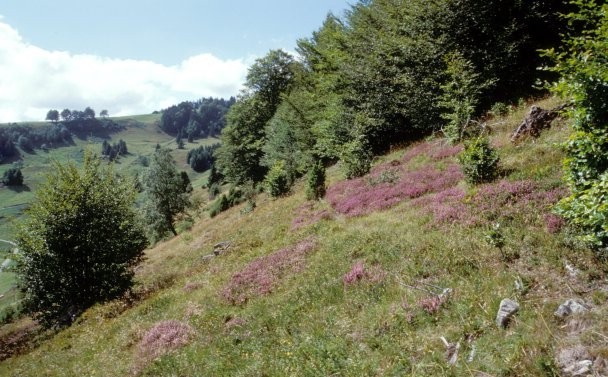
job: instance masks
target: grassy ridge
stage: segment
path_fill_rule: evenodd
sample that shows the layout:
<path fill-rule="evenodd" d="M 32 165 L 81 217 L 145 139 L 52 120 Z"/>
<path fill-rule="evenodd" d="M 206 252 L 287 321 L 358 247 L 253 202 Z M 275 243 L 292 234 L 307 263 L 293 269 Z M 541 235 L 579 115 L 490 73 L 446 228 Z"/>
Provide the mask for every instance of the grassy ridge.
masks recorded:
<path fill-rule="evenodd" d="M 500 194 L 483 203 L 475 201 L 490 187 L 515 187 L 519 181 L 531 182 L 542 194 L 560 187 L 562 153 L 554 143 L 564 141 L 569 130 L 561 123 L 538 138 L 513 147 L 507 140 L 525 112 L 520 108 L 509 117 L 493 121 L 492 143 L 498 147 L 504 171 L 501 183 L 475 188 L 460 181 L 453 188 L 465 191 L 462 201 L 450 203 L 482 221 L 471 223 L 464 221 L 441 222 L 428 203 L 438 203 L 441 192 L 429 192 L 416 199 L 404 199 L 387 208 L 351 216 L 332 209 L 329 200 L 314 204 L 306 202 L 301 185 L 290 196 L 273 200 L 261 194 L 254 212 L 244 214 L 238 206 L 212 219 L 201 219 L 190 230 L 147 251 L 147 259 L 137 271 L 137 290 L 143 299 L 118 301 L 91 308 L 71 328 L 42 336 L 37 345 L 27 353 L 1 362 L 0 375 L 39 376 L 125 375 L 166 376 L 244 376 L 393 375 L 432 376 L 455 375 L 534 376 L 559 374 L 554 355 L 579 343 L 595 358 L 608 353 L 602 334 L 608 328 L 606 294 L 599 288 L 606 265 L 598 263 L 591 253 L 570 242 L 565 232 L 548 228 L 545 216 L 551 210 L 533 194 L 514 194 L 502 203 Z M 425 151 L 438 143 L 432 140 L 427 148 L 424 142 L 377 159 L 375 167 L 400 165 L 404 172 L 417 172 L 430 165 L 439 170 L 455 162 L 454 154 L 436 160 Z M 593 306 L 593 311 L 579 318 L 575 334 L 552 315 L 559 303 L 577 296 Z M 500 300 L 507 297 L 517 300 L 522 307 L 507 330 L 496 327 L 494 320 Z M 148 343 L 151 331 L 162 321 L 177 321 L 190 331 L 166 335 L 166 342 Z M 503 254 L 485 240 L 494 222 L 500 222 L 506 240 Z M 462 347 L 456 365 L 448 366 L 443 338 Z M 372 174 L 359 183 L 371 190 L 396 183 L 379 183 Z M 225 253 L 209 258 L 215 243 L 230 240 L 231 246 Z M 343 182 L 337 166 L 327 171 L 330 187 Z M 453 289 L 446 301 L 434 300 L 443 287 Z M 565 263 L 580 270 L 575 277 L 569 275 Z M 234 292 L 242 294 L 240 300 L 230 300 Z M 551 99 L 539 105 L 551 108 Z M 313 246 L 297 249 L 304 242 Z M 478 210 L 488 203 L 488 211 Z"/>

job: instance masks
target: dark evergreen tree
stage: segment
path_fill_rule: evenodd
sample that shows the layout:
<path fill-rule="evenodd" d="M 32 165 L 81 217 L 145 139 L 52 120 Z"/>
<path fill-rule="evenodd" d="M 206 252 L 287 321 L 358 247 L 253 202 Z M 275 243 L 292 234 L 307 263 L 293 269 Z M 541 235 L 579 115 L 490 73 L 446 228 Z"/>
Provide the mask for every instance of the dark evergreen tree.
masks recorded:
<path fill-rule="evenodd" d="M 326 189 L 325 186 L 325 169 L 323 165 L 320 161 L 316 161 L 311 167 L 308 173 L 306 188 L 306 196 L 308 200 L 317 200 L 324 197 Z"/>
<path fill-rule="evenodd" d="M 208 179 L 208 185 L 215 184 L 221 184 L 223 180 L 223 176 L 217 169 L 214 163 L 213 162 L 210 169 L 210 173 Z"/>
<path fill-rule="evenodd" d="M 180 174 L 182 185 L 182 191 L 185 193 L 191 193 L 193 190 L 190 179 L 186 171 L 181 171 Z"/>
<path fill-rule="evenodd" d="M 184 148 L 184 144 L 182 136 L 182 132 L 180 131 L 177 136 L 176 138 L 176 142 L 178 149 L 182 149 Z"/>
<path fill-rule="evenodd" d="M 202 172 L 208 170 L 214 163 L 214 151 L 221 145 L 217 143 L 216 144 L 203 146 L 198 147 L 189 151 L 187 157 L 187 162 L 195 172 Z"/>
<path fill-rule="evenodd" d="M 120 139 L 118 143 L 115 143 L 111 145 L 105 140 L 103 141 L 101 151 L 102 156 L 106 156 L 112 161 L 116 159 L 117 157 L 122 156 L 128 154 L 128 151 L 126 143 L 124 140 Z"/>
<path fill-rule="evenodd" d="M 20 168 L 11 168 L 4 172 L 2 179 L 2 183 L 7 186 L 19 186 L 23 185 L 23 176 Z"/>

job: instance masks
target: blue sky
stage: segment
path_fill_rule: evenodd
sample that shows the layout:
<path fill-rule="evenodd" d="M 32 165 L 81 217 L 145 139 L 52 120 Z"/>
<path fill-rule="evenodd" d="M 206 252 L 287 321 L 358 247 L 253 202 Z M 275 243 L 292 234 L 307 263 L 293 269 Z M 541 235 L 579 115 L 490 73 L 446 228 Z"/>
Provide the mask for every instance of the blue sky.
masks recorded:
<path fill-rule="evenodd" d="M 294 51 L 296 39 L 310 36 L 320 26 L 329 11 L 341 16 L 353 1 L 339 0 L 319 0 L 297 1 L 262 0 L 252 1 L 186 0 L 165 1 L 155 0 L 116 0 L 92 1 L 58 0 L 52 1 L 32 0 L 28 1 L 6 0 L 0 6 L 0 110 L 0 122 L 38 120 L 44 117 L 49 108 L 65 108 L 76 109 L 92 106 L 95 110 L 108 109 L 111 115 L 123 115 L 153 111 L 179 101 L 199 98 L 203 96 L 227 96 L 237 94 L 248 66 L 271 49 L 279 48 Z"/>

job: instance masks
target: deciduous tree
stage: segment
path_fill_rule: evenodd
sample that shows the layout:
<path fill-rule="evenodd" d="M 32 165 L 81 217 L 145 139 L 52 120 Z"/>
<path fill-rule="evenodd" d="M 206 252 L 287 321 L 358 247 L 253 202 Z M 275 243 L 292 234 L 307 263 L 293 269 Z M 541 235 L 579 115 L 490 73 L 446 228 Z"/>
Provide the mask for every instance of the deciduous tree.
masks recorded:
<path fill-rule="evenodd" d="M 152 237 L 156 239 L 161 238 L 168 232 L 178 235 L 174 225 L 175 221 L 175 216 L 184 212 L 189 203 L 189 195 L 184 188 L 184 180 L 176 168 L 175 162 L 168 149 L 158 148 L 150 161 L 150 165 L 143 176 L 142 182 L 146 196 L 144 210 L 145 219 L 148 224 Z"/>
<path fill-rule="evenodd" d="M 146 243 L 145 235 L 134 210 L 135 189 L 132 182 L 115 174 L 111 165 L 102 167 L 98 158 L 87 151 L 81 170 L 73 163 L 64 164 L 57 163 L 45 182 L 37 189 L 35 199 L 28 211 L 27 219 L 19 226 L 17 239 L 20 255 L 18 266 L 19 286 L 24 295 L 24 309 L 47 326 L 63 322 L 70 323 L 76 315 L 97 302 L 112 299 L 121 295 L 132 286 L 133 268 L 141 259 Z"/>
<path fill-rule="evenodd" d="M 48 111 L 46 116 L 46 120 L 53 122 L 57 122 L 59 119 L 59 114 L 58 110 L 55 110 L 53 109 Z"/>

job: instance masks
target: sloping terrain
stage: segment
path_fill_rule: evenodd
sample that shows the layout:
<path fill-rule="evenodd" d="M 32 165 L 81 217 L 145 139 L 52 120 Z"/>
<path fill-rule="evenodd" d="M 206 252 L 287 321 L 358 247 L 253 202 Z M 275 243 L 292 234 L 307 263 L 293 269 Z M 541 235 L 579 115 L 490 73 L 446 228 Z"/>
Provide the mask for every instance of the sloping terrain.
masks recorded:
<path fill-rule="evenodd" d="M 162 131 L 159 126 L 161 114 L 150 114 L 146 115 L 111 118 L 116 124 L 124 128 L 120 131 L 103 137 L 92 135 L 84 137 L 73 136 L 73 144 L 44 150 L 38 149 L 31 151 L 20 150 L 21 159 L 17 161 L 0 165 L 0 175 L 13 166 L 20 166 L 24 176 L 24 186 L 0 188 L 0 201 L 3 205 L 0 209 L 0 240 L 14 240 L 15 227 L 23 212 L 33 198 L 37 186 L 45 179 L 45 175 L 52 167 L 53 161 L 65 162 L 72 161 L 81 164 L 84 150 L 88 148 L 94 152 L 100 154 L 102 142 L 106 140 L 111 143 L 117 143 L 120 139 L 126 142 L 129 153 L 115 161 L 116 171 L 134 177 L 140 171 L 145 168 L 145 162 L 154 152 L 157 144 L 170 148 L 180 170 L 187 171 L 194 187 L 200 188 L 205 181 L 206 173 L 197 173 L 188 166 L 186 161 L 188 151 L 201 145 L 216 143 L 220 140 L 211 138 L 196 140 L 192 143 L 186 143 L 184 149 L 177 149 L 175 138 Z M 0 316 L 6 307 L 15 304 L 14 276 L 11 272 L 0 270 Z M 33 128 L 45 126 L 48 124 L 40 122 L 24 124 Z M 2 242 L 0 246 L 10 252 L 12 245 Z"/>
<path fill-rule="evenodd" d="M 328 169 L 328 192 L 324 201 L 306 202 L 301 184 L 288 196 L 274 200 L 260 193 L 252 213 L 238 205 L 212 219 L 203 217 L 188 231 L 147 251 L 147 259 L 137 270 L 137 285 L 132 296 L 92 308 L 67 329 L 39 334 L 26 318 L 1 330 L 3 341 L 21 336 L 32 338 L 23 344 L 22 353 L 0 362 L 0 375 L 37 376 L 308 376 L 330 375 L 357 376 L 445 376 L 558 376 L 565 368 L 590 366 L 597 375 L 607 375 L 608 339 L 606 266 L 589 251 L 579 246 L 550 208 L 566 191 L 561 180 L 561 151 L 557 143 L 565 141 L 569 131 L 565 122 L 557 122 L 539 138 L 512 145 L 508 138 L 526 112 L 522 106 L 505 118 L 489 119 L 492 143 L 500 152 L 502 175 L 494 182 L 474 187 L 464 182 L 456 157 L 460 149 L 440 139 L 428 139 L 378 158 L 370 175 L 345 182 L 337 166 Z M 519 303 L 519 310 L 504 329 L 494 322 L 500 303 L 506 297 Z M 579 299 L 587 311 L 557 319 L 553 312 L 567 299 Z M 541 107 L 553 107 L 555 99 L 540 102 Z M 499 233 L 505 245 L 493 242 Z"/>

